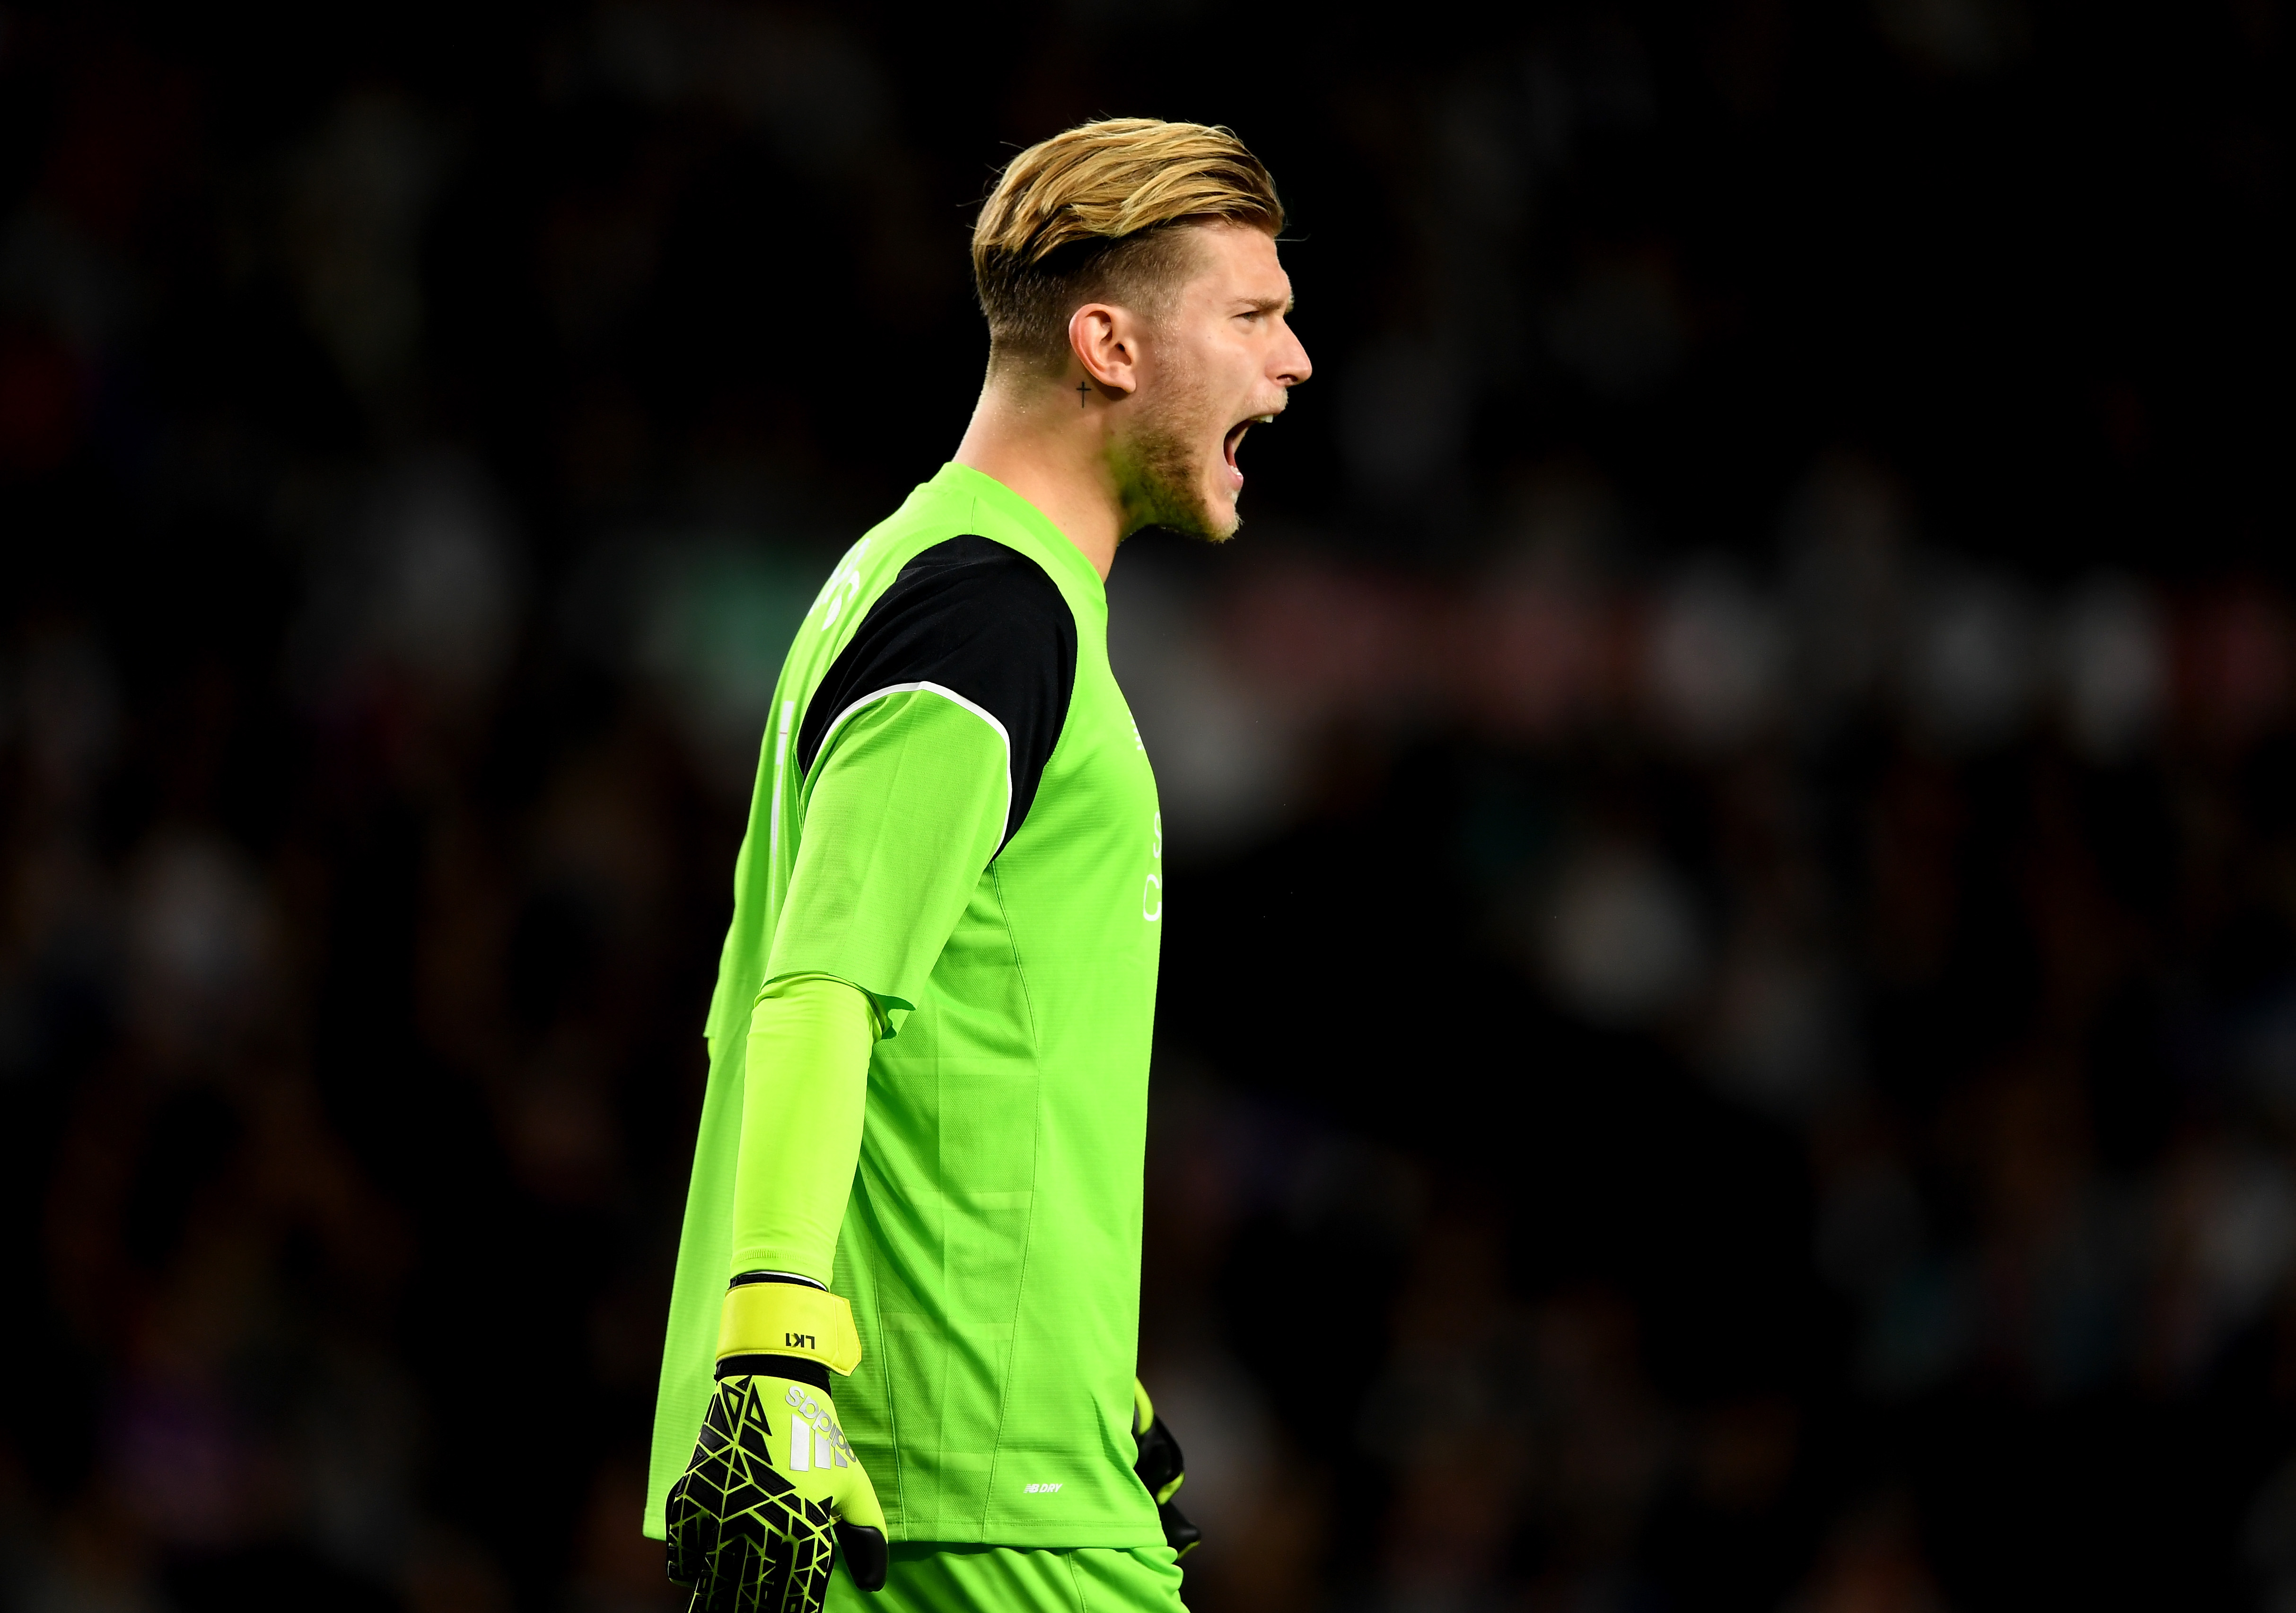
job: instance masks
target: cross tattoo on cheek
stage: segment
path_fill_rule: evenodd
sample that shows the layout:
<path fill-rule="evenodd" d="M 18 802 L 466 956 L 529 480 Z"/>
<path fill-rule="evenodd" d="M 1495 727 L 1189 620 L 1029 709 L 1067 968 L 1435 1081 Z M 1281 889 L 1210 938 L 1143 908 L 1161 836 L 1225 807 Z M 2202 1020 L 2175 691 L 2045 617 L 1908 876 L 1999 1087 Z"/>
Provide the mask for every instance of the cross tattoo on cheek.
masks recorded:
<path fill-rule="evenodd" d="M 1080 410 L 1088 405 L 1089 382 L 1081 381 L 1077 389 L 1079 395 L 1079 403 Z"/>

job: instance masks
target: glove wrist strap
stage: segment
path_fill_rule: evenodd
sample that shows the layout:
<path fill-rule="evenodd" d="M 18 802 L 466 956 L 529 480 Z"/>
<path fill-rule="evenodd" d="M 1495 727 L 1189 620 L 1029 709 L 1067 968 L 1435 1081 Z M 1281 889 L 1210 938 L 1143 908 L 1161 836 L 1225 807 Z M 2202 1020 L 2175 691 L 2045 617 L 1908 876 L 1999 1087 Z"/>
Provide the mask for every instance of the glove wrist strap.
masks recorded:
<path fill-rule="evenodd" d="M 841 1375 L 849 1375 L 861 1360 L 861 1349 L 847 1300 L 834 1293 L 794 1282 L 767 1281 L 742 1282 L 729 1290 L 723 1302 L 717 1358 L 721 1362 L 734 1356 L 791 1356 L 819 1363 Z"/>

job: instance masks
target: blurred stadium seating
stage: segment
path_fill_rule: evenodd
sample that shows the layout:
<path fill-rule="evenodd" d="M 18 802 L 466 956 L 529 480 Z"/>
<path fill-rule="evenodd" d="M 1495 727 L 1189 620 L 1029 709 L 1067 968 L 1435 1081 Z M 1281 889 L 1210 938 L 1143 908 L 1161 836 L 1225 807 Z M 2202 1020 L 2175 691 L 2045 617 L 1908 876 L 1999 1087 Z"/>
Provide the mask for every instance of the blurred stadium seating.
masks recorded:
<path fill-rule="evenodd" d="M 1227 121 L 1278 175 L 1315 381 L 1246 450 L 1245 531 L 1218 553 L 1144 534 L 1113 575 L 1113 650 L 1162 786 L 1173 861 L 1152 1124 L 1143 1370 L 1189 1454 L 1196 1612 L 2296 1607 L 2296 630 L 2290 610 L 2289 17 L 2273 0 L 2099 7 L 1977 0 L 1324 9 L 1308 24 L 1180 0 L 978 10 L 718 3 L 259 8 L 0 4 L 0 1602 L 34 1613 L 674 1609 L 659 1549 L 636 1535 L 660 1331 L 703 1067 L 699 1035 L 764 708 L 788 633 L 832 556 L 954 445 L 984 356 L 963 251 L 969 204 L 1016 146 L 1103 111 Z"/>

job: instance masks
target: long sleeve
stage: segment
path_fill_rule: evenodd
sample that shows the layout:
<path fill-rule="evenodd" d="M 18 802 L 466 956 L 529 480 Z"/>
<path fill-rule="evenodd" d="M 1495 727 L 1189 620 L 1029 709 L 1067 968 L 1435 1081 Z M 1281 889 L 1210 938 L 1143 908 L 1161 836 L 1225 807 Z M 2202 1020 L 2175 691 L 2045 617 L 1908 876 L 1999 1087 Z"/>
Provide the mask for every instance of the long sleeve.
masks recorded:
<path fill-rule="evenodd" d="M 876 1032 L 876 1013 L 862 991 L 835 978 L 816 975 L 777 979 L 763 990 L 753 1010 L 747 1050 L 742 1120 L 734 1182 L 731 1274 L 760 1270 L 794 1273 L 826 1287 L 860 1145 L 869 1060 Z"/>

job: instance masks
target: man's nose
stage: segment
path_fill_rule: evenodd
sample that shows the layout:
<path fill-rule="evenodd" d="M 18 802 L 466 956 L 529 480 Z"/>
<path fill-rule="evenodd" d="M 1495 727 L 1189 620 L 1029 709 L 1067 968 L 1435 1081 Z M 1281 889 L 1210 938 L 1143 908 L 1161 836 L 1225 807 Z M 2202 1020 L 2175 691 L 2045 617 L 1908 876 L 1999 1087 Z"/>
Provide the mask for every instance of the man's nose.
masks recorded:
<path fill-rule="evenodd" d="M 1295 334 L 1289 337 L 1288 351 L 1281 356 L 1275 378 L 1281 384 L 1288 388 L 1306 381 L 1312 373 L 1312 364 L 1302 344 Z"/>

